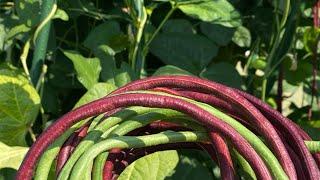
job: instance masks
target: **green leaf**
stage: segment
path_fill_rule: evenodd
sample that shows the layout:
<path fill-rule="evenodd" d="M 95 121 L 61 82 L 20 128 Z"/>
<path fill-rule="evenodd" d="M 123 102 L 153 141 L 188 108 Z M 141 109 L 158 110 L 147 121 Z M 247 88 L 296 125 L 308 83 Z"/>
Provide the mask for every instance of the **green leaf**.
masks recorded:
<path fill-rule="evenodd" d="M 260 7 L 256 7 L 254 11 L 252 12 L 252 16 L 255 17 L 251 19 L 248 24 L 249 28 L 250 29 L 252 34 L 261 38 L 262 42 L 270 44 L 272 33 L 270 33 L 270 27 L 272 27 L 274 23 L 274 16 L 273 9 L 269 7 L 262 6 Z"/>
<path fill-rule="evenodd" d="M 8 180 L 15 179 L 17 170 L 10 168 L 2 168 L 4 169 L 0 169 L 0 180 Z"/>
<path fill-rule="evenodd" d="M 195 29 L 194 31 L 192 24 L 187 20 L 183 19 L 171 19 L 167 21 L 162 28 L 162 31 L 166 33 L 178 33 L 193 34 L 195 33 Z"/>
<path fill-rule="evenodd" d="M 31 30 L 32 29 L 24 24 L 19 24 L 21 25 L 18 25 L 10 29 L 6 36 L 6 40 L 8 40 L 22 33 L 23 33 L 27 32 Z"/>
<path fill-rule="evenodd" d="M 235 67 L 228 63 L 221 62 L 221 63 L 214 64 L 210 64 L 200 75 L 200 77 L 208 79 L 214 81 L 224 84 L 228 86 L 234 87 L 240 89 L 242 84 L 242 79 L 238 72 L 236 71 Z"/>
<path fill-rule="evenodd" d="M 226 46 L 231 40 L 235 32 L 235 28 L 226 27 L 218 24 L 214 24 L 203 22 L 200 25 L 200 26 L 202 33 L 206 35 L 207 37 L 218 45 L 222 46 Z"/>
<path fill-rule="evenodd" d="M 312 66 L 308 61 L 304 60 L 299 60 L 291 59 L 290 57 L 286 57 L 283 62 L 284 71 L 285 75 L 285 80 L 286 78 L 287 82 L 293 85 L 298 85 L 304 81 L 309 77 L 312 76 L 312 71 L 313 67 Z"/>
<path fill-rule="evenodd" d="M 126 49 L 129 45 L 130 44 L 129 41 L 128 35 L 123 34 L 120 34 L 116 35 L 110 38 L 110 41 L 108 42 L 109 46 L 117 52 L 120 52 Z"/>
<path fill-rule="evenodd" d="M 19 21 L 29 27 L 33 27 L 37 25 L 40 21 L 40 1 L 38 0 L 15 0 L 15 5 L 16 11 L 19 17 Z"/>
<path fill-rule="evenodd" d="M 243 26 L 239 26 L 235 32 L 232 38 L 232 41 L 236 44 L 241 47 L 250 47 L 251 43 L 251 36 L 250 32 L 247 28 Z"/>
<path fill-rule="evenodd" d="M 55 14 L 52 19 L 60 19 L 64 21 L 68 21 L 69 20 L 69 16 L 68 15 L 65 11 L 61 9 L 57 9 L 56 13 Z"/>
<path fill-rule="evenodd" d="M 320 120 L 311 120 L 303 119 L 298 121 L 299 126 L 303 128 L 311 137 L 314 140 L 320 140 L 320 132 L 319 134 L 320 126 Z"/>
<path fill-rule="evenodd" d="M 167 151 L 162 151 L 153 153 L 149 155 L 143 157 L 137 160 L 131 164 L 122 172 L 118 178 L 118 180 L 127 180 L 131 179 L 150 180 L 150 179 L 157 180 L 161 180 L 168 176 L 171 173 L 178 163 L 179 159 L 177 152 L 174 150 L 171 150 Z"/>
<path fill-rule="evenodd" d="M 80 106 L 88 103 L 103 97 L 107 95 L 117 88 L 117 87 L 112 84 L 108 83 L 97 83 L 84 94 L 79 100 L 76 104 L 75 107 L 76 108 Z"/>
<path fill-rule="evenodd" d="M 305 49 L 309 52 L 313 52 L 314 48 L 316 47 L 317 49 L 319 43 L 318 40 L 320 36 L 320 28 L 311 27 L 307 27 L 305 31 L 303 37 L 303 41 Z"/>
<path fill-rule="evenodd" d="M 161 67 L 158 69 L 157 70 L 153 75 L 153 76 L 170 75 L 188 75 L 193 76 L 193 74 L 178 67 L 170 65 L 166 65 L 166 66 Z"/>
<path fill-rule="evenodd" d="M 236 27 L 240 25 L 241 25 L 241 19 L 240 15 L 234 7 L 226 0 L 212 0 L 208 1 L 201 1 L 194 3 L 185 3 L 178 5 L 178 8 L 187 15 L 189 16 L 203 21 L 210 22 L 217 24 L 219 24 L 230 27 Z"/>
<path fill-rule="evenodd" d="M 73 63 L 69 58 L 64 55 L 62 51 L 57 51 L 56 57 L 54 63 L 50 64 L 48 67 L 47 78 L 48 76 L 48 81 L 56 91 L 57 93 L 57 89 L 60 90 L 66 91 L 66 89 L 79 89 L 83 88 L 82 84 L 78 81 L 76 73 L 74 67 Z M 46 91 L 44 91 L 45 95 Z"/>
<path fill-rule="evenodd" d="M 40 98 L 37 92 L 25 77 L 19 70 L 11 68 L 13 69 L 1 69 L 0 72 L 0 141 L 9 145 L 26 146 L 25 136 L 29 127 L 32 125 L 37 116 L 40 105 Z"/>
<path fill-rule="evenodd" d="M 102 70 L 101 69 L 101 74 L 100 74 L 102 81 L 110 83 L 115 85 L 116 84 L 114 78 L 116 75 L 116 70 L 115 57 L 114 59 L 115 52 L 109 46 L 105 45 L 102 45 L 100 46 L 94 50 L 94 53 L 97 58 L 99 58 Z"/>
<path fill-rule="evenodd" d="M 177 33 L 163 33 L 158 35 L 151 44 L 150 48 L 151 52 L 166 64 L 173 65 L 188 71 L 194 74 L 199 74 L 203 68 L 209 64 L 213 57 L 217 55 L 218 48 L 215 44 L 206 38 L 202 36 L 198 35 L 193 35 Z"/>
<path fill-rule="evenodd" d="M 123 34 L 122 33 L 120 29 L 120 26 L 118 22 L 114 21 L 108 21 L 104 23 L 97 26 L 92 30 L 91 31 L 85 40 L 83 44 L 87 47 L 91 49 L 91 50 L 95 50 L 97 48 L 101 45 L 107 45 L 109 46 L 117 52 L 117 51 L 121 51 L 119 50 L 123 48 L 117 49 L 111 46 L 112 42 L 117 38 L 114 37 L 118 37 Z M 118 43 L 117 46 L 119 46 Z"/>
<path fill-rule="evenodd" d="M 28 147 L 24 147 L 16 146 L 11 147 L 1 142 L 0 143 L 0 147 L 1 151 L 0 156 L 0 169 L 5 168 L 9 168 L 18 169 L 23 159 L 29 148 Z"/>
<path fill-rule="evenodd" d="M 43 89 L 43 93 L 41 99 L 41 103 L 44 110 L 47 114 L 60 115 L 59 113 L 61 109 L 60 108 L 61 102 L 59 101 L 58 92 L 59 92 L 57 87 L 51 87 L 53 86 L 49 83 L 45 83 Z"/>
<path fill-rule="evenodd" d="M 77 52 L 73 51 L 64 51 L 63 53 L 72 61 L 75 69 L 77 73 L 77 77 L 79 81 L 83 84 L 85 88 L 89 89 L 98 82 L 99 77 L 101 69 L 100 62 L 98 58 L 86 58 Z"/>
<path fill-rule="evenodd" d="M 132 69 L 131 69 L 130 65 L 124 62 L 123 61 L 120 68 L 116 70 L 116 76 L 114 77 L 115 83 L 116 86 L 120 87 L 126 85 L 128 83 L 137 79 L 136 75 Z"/>
<path fill-rule="evenodd" d="M 116 67 L 114 56 L 115 52 L 109 47 L 105 45 L 101 45 L 94 51 L 95 55 L 99 58 L 101 65 L 102 69 L 101 74 L 101 79 L 106 82 L 116 85 L 118 87 L 122 86 L 136 79 L 137 79 L 136 75 L 128 64 L 124 62 L 121 63 L 121 67 L 119 68 Z"/>
<path fill-rule="evenodd" d="M 207 167 L 196 158 L 191 156 L 181 155 L 179 157 L 179 162 L 174 171 L 173 175 L 170 177 L 166 178 L 166 180 L 200 180 L 198 179 L 205 180 L 210 180 L 214 179 L 211 172 L 210 172 L 208 167 Z M 199 152 L 194 152 L 197 153 Z"/>

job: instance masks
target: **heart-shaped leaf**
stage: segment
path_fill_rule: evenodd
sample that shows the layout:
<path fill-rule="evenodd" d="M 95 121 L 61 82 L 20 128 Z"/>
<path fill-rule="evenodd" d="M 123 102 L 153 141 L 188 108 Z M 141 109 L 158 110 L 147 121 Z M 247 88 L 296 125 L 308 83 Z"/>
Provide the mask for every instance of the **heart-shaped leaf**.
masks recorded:
<path fill-rule="evenodd" d="M 85 88 L 89 89 L 98 82 L 101 69 L 100 62 L 98 58 L 86 58 L 77 52 L 73 51 L 64 51 L 64 53 L 73 63 L 75 69 L 77 73 L 77 77 L 79 81 L 83 84 Z"/>
<path fill-rule="evenodd" d="M 40 105 L 40 98 L 37 92 L 25 77 L 19 70 L 11 68 L 12 69 L 4 69 L 0 70 L 0 141 L 9 145 L 13 145 L 26 146 L 25 136 L 28 130 L 31 126 L 36 118 Z"/>
<path fill-rule="evenodd" d="M 219 82 L 232 87 L 238 88 L 240 89 L 241 87 L 242 81 L 241 77 L 237 71 L 236 71 L 235 67 L 230 64 L 222 62 L 223 63 L 211 64 L 200 74 L 201 77 L 214 81 Z"/>
<path fill-rule="evenodd" d="M 118 180 L 134 180 L 132 179 L 148 180 L 152 179 L 157 180 L 161 180 L 170 175 L 178 163 L 179 159 L 177 152 L 174 150 L 170 150 L 168 151 L 160 151 L 143 157 L 137 160 L 128 166 L 121 174 L 118 178 Z"/>
<path fill-rule="evenodd" d="M 202 36 L 194 34 L 169 33 L 162 33 L 155 38 L 151 45 L 150 49 L 153 54 L 159 58 L 165 63 L 169 65 L 173 65 L 188 71 L 194 74 L 199 74 L 203 68 L 209 64 L 213 57 L 217 55 L 218 48 L 215 44 L 208 39 Z"/>

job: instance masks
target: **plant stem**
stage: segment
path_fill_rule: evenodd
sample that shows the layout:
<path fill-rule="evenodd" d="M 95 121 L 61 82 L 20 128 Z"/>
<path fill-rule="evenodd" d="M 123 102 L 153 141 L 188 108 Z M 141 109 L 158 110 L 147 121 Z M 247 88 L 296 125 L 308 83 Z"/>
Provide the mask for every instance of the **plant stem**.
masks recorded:
<path fill-rule="evenodd" d="M 141 51 L 141 46 L 142 48 L 141 42 L 143 35 L 144 28 L 147 21 L 147 13 L 142 1 L 140 5 L 138 2 L 139 6 L 141 6 L 138 14 L 134 14 L 138 12 L 135 12 L 133 9 L 131 15 L 134 21 L 133 22 L 134 27 L 137 32 L 135 33 L 133 46 L 134 47 L 130 48 L 129 57 L 129 61 L 131 64 L 132 68 L 136 73 L 139 78 L 144 68 L 144 63 L 145 57 L 142 56 Z M 131 3 L 126 2 L 129 4 Z"/>
<path fill-rule="evenodd" d="M 263 78 L 262 88 L 261 99 L 263 101 L 265 101 L 266 92 L 267 80 L 270 74 L 272 73 L 273 69 L 272 67 L 271 69 L 271 63 L 274 58 L 276 51 L 280 44 L 281 40 L 281 32 L 284 28 L 285 23 L 286 23 L 290 7 L 290 0 L 286 0 L 285 5 L 284 13 L 282 17 L 281 22 L 279 22 L 278 14 L 277 13 L 275 14 L 276 32 L 276 36 L 270 52 L 266 60 L 267 61 L 267 65 L 264 72 L 265 72 L 265 74 Z M 276 8 L 275 6 L 276 12 L 278 9 L 278 4 L 276 4 Z"/>
<path fill-rule="evenodd" d="M 282 18 L 280 24 L 280 28 L 283 28 L 284 27 L 288 17 L 290 8 L 290 0 L 285 0 L 284 4 L 285 4 Z"/>
<path fill-rule="evenodd" d="M 284 75 L 282 63 L 281 63 L 279 68 L 278 81 L 277 97 L 277 109 L 281 114 L 282 112 L 282 103 L 283 97 L 282 99 L 283 89 L 283 79 Z"/>
<path fill-rule="evenodd" d="M 30 72 L 32 82 L 35 86 L 37 84 L 39 77 L 41 73 L 41 67 L 44 62 L 44 61 L 46 54 L 49 35 L 51 25 L 51 21 L 49 19 L 48 22 L 45 24 L 43 26 L 39 31 L 37 38 L 36 36 L 36 41 L 34 55 L 32 62 L 31 73 Z M 54 1 L 56 0 L 44 0 L 42 4 L 41 11 L 41 18 L 40 16 L 41 21 L 45 21 L 52 11 L 56 2 Z"/>
<path fill-rule="evenodd" d="M 261 100 L 265 102 L 266 94 L 267 80 L 267 79 L 265 76 L 262 82 L 261 98 Z"/>
<path fill-rule="evenodd" d="M 145 63 L 145 58 L 147 54 L 148 48 L 152 41 L 159 32 L 162 27 L 172 14 L 176 8 L 175 4 L 174 6 L 173 4 L 172 7 L 160 24 L 157 28 L 153 33 L 150 38 L 143 47 L 142 50 L 143 51 L 139 51 L 140 42 L 142 35 L 145 23 L 146 23 L 146 18 L 142 26 L 139 27 L 138 30 L 136 37 L 136 44 L 135 44 L 132 56 L 132 66 L 135 70 L 138 76 L 142 78 L 145 75 L 143 75 Z"/>
<path fill-rule="evenodd" d="M 38 81 L 36 85 L 36 89 L 39 93 L 39 91 L 41 87 L 41 85 L 45 84 L 44 83 L 44 79 L 47 72 L 47 65 L 44 64 L 42 67 L 42 70 Z"/>
<path fill-rule="evenodd" d="M 146 42 L 143 50 L 144 54 L 146 54 L 149 46 L 150 45 L 152 41 L 159 32 L 163 26 L 173 13 L 176 10 L 177 6 L 178 5 L 172 5 L 171 9 L 170 10 L 165 17 L 161 22 L 157 28 L 153 33 L 147 42 Z"/>
<path fill-rule="evenodd" d="M 28 129 L 28 131 L 33 142 L 37 141 L 36 140 L 36 137 L 33 131 L 31 125 Z"/>
<path fill-rule="evenodd" d="M 317 106 L 319 103 L 318 98 L 317 87 L 317 83 L 316 79 L 318 72 L 317 53 L 318 48 L 318 43 L 319 37 L 316 37 L 316 40 L 313 48 L 312 69 L 312 80 L 311 91 L 312 89 L 311 102 L 310 107 L 308 113 L 308 119 L 311 120 L 312 116 L 312 108 L 314 100 L 314 97 L 316 97 Z M 319 28 L 319 13 L 320 1 L 319 1 L 314 5 L 313 10 L 313 17 L 314 29 Z"/>
<path fill-rule="evenodd" d="M 30 39 L 28 39 L 25 44 L 23 48 L 22 53 L 20 57 L 21 63 L 23 67 L 24 71 L 26 74 L 29 81 L 31 82 L 30 74 L 27 66 L 27 59 L 30 48 Z"/>
<path fill-rule="evenodd" d="M 140 44 L 143 33 L 144 27 L 146 21 L 143 22 L 139 24 L 138 29 L 136 36 L 135 43 L 133 51 L 131 58 L 132 66 L 138 75 L 138 77 L 140 77 L 141 71 L 143 67 L 143 65 L 142 58 L 138 55 L 140 54 L 139 51 Z"/>

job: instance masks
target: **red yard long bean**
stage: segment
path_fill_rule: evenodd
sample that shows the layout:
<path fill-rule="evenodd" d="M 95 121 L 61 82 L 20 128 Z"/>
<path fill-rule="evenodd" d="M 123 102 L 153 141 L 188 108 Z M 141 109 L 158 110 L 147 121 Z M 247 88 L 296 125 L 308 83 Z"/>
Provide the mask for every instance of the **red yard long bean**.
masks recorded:
<path fill-rule="evenodd" d="M 69 176 L 72 166 L 79 167 L 80 170 L 87 167 L 92 168 L 93 158 L 106 150 L 110 152 L 102 154 L 98 161 L 99 167 L 94 170 L 92 174 L 102 177 L 106 180 L 110 179 L 114 176 L 113 169 L 118 174 L 129 164 L 145 154 L 165 149 L 176 149 L 183 144 L 189 145 L 194 148 L 202 147 L 219 165 L 223 179 L 229 180 L 236 179 L 236 171 L 233 158 L 244 160 L 242 163 L 252 177 L 260 179 L 306 179 L 317 180 L 320 176 L 320 153 L 311 154 L 308 147 L 315 153 L 318 148 L 319 142 L 303 142 L 313 140 L 299 126 L 263 102 L 251 95 L 237 89 L 234 89 L 218 83 L 189 76 L 158 76 L 134 81 L 97 100 L 74 109 L 57 120 L 42 133 L 28 151 L 17 173 L 16 180 L 31 180 L 38 161 L 41 156 L 53 142 L 62 135 L 64 139 L 59 140 L 59 148 L 67 136 L 71 135 L 60 149 L 56 166 L 58 174 L 65 178 Z M 106 135 L 118 127 L 125 127 L 115 121 L 114 127 L 108 126 L 109 131 L 99 132 L 95 138 L 102 138 L 98 141 L 94 141 L 93 146 L 87 149 L 81 148 L 86 153 L 76 156 L 80 157 L 79 161 L 87 164 L 71 163 L 77 159 L 68 162 L 70 155 L 81 139 L 87 135 L 87 130 L 104 123 L 103 119 L 86 124 L 72 135 L 73 129 L 69 129 L 75 124 L 84 119 L 100 115 L 99 117 L 113 115 L 117 117 L 124 113 L 121 109 L 132 106 L 144 106 L 139 108 L 157 108 L 154 113 L 167 109 L 188 117 L 182 126 L 174 123 L 178 120 L 170 116 L 171 121 L 151 121 L 145 122 L 141 115 L 137 117 L 144 127 L 128 123 L 123 125 L 132 125 L 126 131 L 124 128 L 123 135 L 131 131 L 128 136 L 119 135 L 119 137 L 108 136 Z M 200 129 L 204 129 L 208 135 L 204 142 L 183 141 L 179 134 L 181 130 L 193 137 L 199 133 L 198 124 Z M 139 149 L 132 149 L 126 153 L 135 152 L 127 156 L 120 157 L 122 148 L 141 148 Z M 141 144 L 135 144 L 135 139 L 140 139 L 152 145 L 158 144 L 153 147 L 145 147 Z M 162 140 L 166 135 L 178 138 L 174 143 Z M 70 178 L 80 177 L 80 171 L 73 169 Z M 119 140 L 130 141 L 129 145 L 118 144 Z M 229 150 L 240 153 L 241 157 L 231 155 Z M 174 130 L 175 132 L 167 134 L 160 134 L 166 130 Z M 164 93 L 145 91 L 139 90 L 147 90 L 160 91 Z M 265 149 L 257 147 L 258 141 Z M 86 177 L 92 172 L 87 168 Z M 62 169 L 65 162 L 69 165 Z M 157 132 L 161 132 L 159 134 L 149 135 Z M 135 138 L 131 135 L 141 135 Z M 64 169 L 70 169 L 63 174 Z M 270 148 L 265 147 L 264 141 Z M 134 116 L 135 112 L 129 112 Z M 87 158 L 91 162 L 85 162 Z M 210 140 L 210 144 L 205 144 Z M 47 167 L 43 163 L 42 167 Z M 279 177 L 274 175 L 279 173 Z M 93 157 L 89 156 L 93 153 Z"/>

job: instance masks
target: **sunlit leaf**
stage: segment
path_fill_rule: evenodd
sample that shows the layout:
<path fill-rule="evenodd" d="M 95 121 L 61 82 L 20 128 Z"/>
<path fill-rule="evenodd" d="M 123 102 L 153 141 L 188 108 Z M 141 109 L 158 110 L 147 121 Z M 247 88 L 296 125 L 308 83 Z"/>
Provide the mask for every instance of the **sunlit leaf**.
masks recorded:
<path fill-rule="evenodd" d="M 97 48 L 94 52 L 97 58 L 99 58 L 102 67 L 101 76 L 102 81 L 107 82 L 113 84 L 118 87 L 122 86 L 136 79 L 138 79 L 137 78 L 131 67 L 126 63 L 122 62 L 120 67 L 118 68 L 117 69 L 116 64 L 114 56 L 115 53 L 109 46 L 103 45 Z"/>
<path fill-rule="evenodd" d="M 178 5 L 178 8 L 187 15 L 200 20 L 217 24 L 221 24 L 230 27 L 236 27 L 240 25 L 241 25 L 241 20 L 240 15 L 236 9 L 226 0 L 215 0 L 213 1 L 199 1 L 195 3 L 183 3 L 180 5 Z"/>
<path fill-rule="evenodd" d="M 0 143 L 0 147 L 1 151 L 0 156 L 0 169 L 5 168 L 9 168 L 18 169 L 23 159 L 29 148 L 27 147 L 13 146 L 11 147 L 1 142 Z"/>
<path fill-rule="evenodd" d="M 68 21 L 69 20 L 69 16 L 68 15 L 65 11 L 61 9 L 57 9 L 57 10 L 54 16 L 53 15 L 53 19 L 60 19 L 64 21 Z"/>
<path fill-rule="evenodd" d="M 80 82 L 88 89 L 89 89 L 98 82 L 101 69 L 100 62 L 98 58 L 86 58 L 84 57 L 80 54 L 74 51 L 64 51 L 64 54 L 73 62 L 74 66 L 75 69 L 77 73 L 77 77 Z"/>
<path fill-rule="evenodd" d="M 0 72 L 0 137 L 0 141 L 10 146 L 15 145 L 22 146 L 26 146 L 25 136 L 27 132 L 29 127 L 33 124 L 38 113 L 40 105 L 40 98 L 37 92 L 30 83 L 20 71 L 16 69 L 1 69 Z"/>
<path fill-rule="evenodd" d="M 159 180 L 163 179 L 172 173 L 173 169 L 175 168 L 178 163 L 179 159 L 177 152 L 173 150 L 168 150 L 170 151 L 161 151 L 148 155 L 137 160 L 131 164 L 122 172 L 118 178 L 118 180 L 132 180 L 130 179 L 151 180 L 149 179 Z"/>
<path fill-rule="evenodd" d="M 91 88 L 81 97 L 77 103 L 76 102 L 75 108 L 80 106 L 98 99 L 103 97 L 107 95 L 111 92 L 116 89 L 116 86 L 113 85 L 109 83 L 97 83 Z"/>
<path fill-rule="evenodd" d="M 251 43 L 251 36 L 250 32 L 247 28 L 243 26 L 239 26 L 235 32 L 232 38 L 232 41 L 236 44 L 241 47 L 250 47 Z"/>

